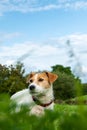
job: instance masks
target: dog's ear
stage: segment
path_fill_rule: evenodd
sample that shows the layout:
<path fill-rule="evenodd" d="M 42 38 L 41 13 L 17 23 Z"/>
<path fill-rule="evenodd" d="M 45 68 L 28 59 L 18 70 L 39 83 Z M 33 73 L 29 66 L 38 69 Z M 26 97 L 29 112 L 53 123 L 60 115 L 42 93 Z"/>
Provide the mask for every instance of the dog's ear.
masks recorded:
<path fill-rule="evenodd" d="M 45 72 L 49 79 L 50 83 L 53 83 L 58 77 L 59 76 L 50 72 Z"/>
<path fill-rule="evenodd" d="M 33 72 L 29 74 L 26 80 L 26 83 L 29 83 L 30 78 L 31 78 L 36 74 Z"/>

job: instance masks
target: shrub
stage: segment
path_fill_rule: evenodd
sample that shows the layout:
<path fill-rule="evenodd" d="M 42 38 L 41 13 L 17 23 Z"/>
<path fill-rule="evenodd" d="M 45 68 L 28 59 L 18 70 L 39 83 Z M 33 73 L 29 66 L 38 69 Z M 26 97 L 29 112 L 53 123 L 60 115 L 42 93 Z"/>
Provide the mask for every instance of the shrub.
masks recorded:
<path fill-rule="evenodd" d="M 70 69 L 70 67 L 64 67 L 60 65 L 55 65 L 57 66 L 53 66 L 52 69 L 53 69 L 52 72 L 58 75 L 58 79 L 54 82 L 54 92 L 55 100 L 60 99 L 61 99 L 65 100 L 76 96 L 76 84 L 78 81 L 80 85 L 81 83 L 81 82 L 79 78 L 76 78 Z"/>
<path fill-rule="evenodd" d="M 23 68 L 23 64 L 22 64 L 18 62 L 15 66 L 12 65 L 8 67 L 4 65 L 0 65 L 0 93 L 9 93 L 11 95 L 16 92 L 27 87 L 25 86 L 27 85 L 26 82 L 26 77 L 24 75 L 25 70 Z"/>
<path fill-rule="evenodd" d="M 83 94 L 86 95 L 87 95 L 87 83 L 84 83 L 82 86 L 83 90 Z"/>

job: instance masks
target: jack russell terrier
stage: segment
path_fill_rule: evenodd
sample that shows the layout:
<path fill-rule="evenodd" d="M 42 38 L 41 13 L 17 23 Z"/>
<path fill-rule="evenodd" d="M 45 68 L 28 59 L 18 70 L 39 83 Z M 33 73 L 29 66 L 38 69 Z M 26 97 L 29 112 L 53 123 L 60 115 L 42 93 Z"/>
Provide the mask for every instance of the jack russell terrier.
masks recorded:
<path fill-rule="evenodd" d="M 43 115 L 44 113 L 44 109 L 53 109 L 54 103 L 53 88 L 52 83 L 53 85 L 53 83 L 58 77 L 57 75 L 49 72 L 42 72 L 40 73 L 31 73 L 27 78 L 27 83 L 29 83 L 29 87 L 26 89 L 22 90 L 18 92 L 13 95 L 12 94 L 11 100 L 15 101 L 17 105 L 17 107 L 16 111 L 20 111 L 21 106 L 24 105 L 28 105 L 30 109 L 30 114 L 33 114 L 38 116 L 39 115 Z"/>

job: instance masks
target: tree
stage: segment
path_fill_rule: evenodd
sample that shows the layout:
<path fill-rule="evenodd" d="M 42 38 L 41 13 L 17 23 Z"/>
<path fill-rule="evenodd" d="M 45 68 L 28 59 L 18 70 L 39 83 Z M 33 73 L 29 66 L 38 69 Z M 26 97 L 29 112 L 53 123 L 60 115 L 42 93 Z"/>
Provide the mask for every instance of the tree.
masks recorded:
<path fill-rule="evenodd" d="M 1 65 L 0 66 L 0 93 L 9 93 L 11 95 L 18 91 L 23 89 L 27 87 L 26 81 L 26 77 L 24 75 L 25 69 L 23 68 L 23 64 L 19 62 L 15 65 L 16 66 L 10 65 L 9 67 Z"/>
<path fill-rule="evenodd" d="M 5 88 L 6 83 L 10 75 L 9 69 L 4 65 L 1 65 L 0 63 L 0 93 L 1 93 L 5 91 L 6 91 Z"/>
<path fill-rule="evenodd" d="M 52 66 L 52 69 L 54 72 L 58 72 L 56 71 L 63 73 L 67 73 L 65 74 L 72 75 L 74 77 L 75 77 L 72 72 L 70 67 L 65 67 L 61 65 L 54 65 L 56 66 Z"/>
<path fill-rule="evenodd" d="M 82 85 L 83 89 L 83 94 L 86 95 L 87 95 L 87 83 L 85 83 Z"/>
<path fill-rule="evenodd" d="M 80 79 L 75 77 L 70 68 L 71 67 L 64 67 L 61 65 L 57 65 L 52 67 L 52 72 L 58 75 L 58 79 L 54 82 L 54 93 L 55 99 L 64 99 L 62 100 L 68 99 L 74 97 L 75 97 L 76 93 L 76 83 L 78 80 L 80 84 L 81 83 Z"/>

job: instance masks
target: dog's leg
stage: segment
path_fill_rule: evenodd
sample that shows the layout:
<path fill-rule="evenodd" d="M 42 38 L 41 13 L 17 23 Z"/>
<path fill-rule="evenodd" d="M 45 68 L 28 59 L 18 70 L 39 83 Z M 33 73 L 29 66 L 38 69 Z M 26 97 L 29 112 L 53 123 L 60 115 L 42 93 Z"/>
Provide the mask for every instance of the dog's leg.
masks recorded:
<path fill-rule="evenodd" d="M 44 108 L 42 106 L 36 105 L 31 109 L 30 114 L 31 115 L 41 116 L 44 115 Z"/>

